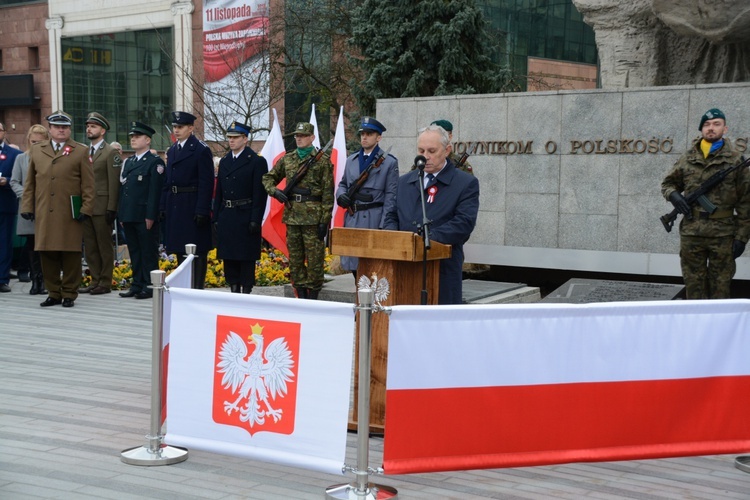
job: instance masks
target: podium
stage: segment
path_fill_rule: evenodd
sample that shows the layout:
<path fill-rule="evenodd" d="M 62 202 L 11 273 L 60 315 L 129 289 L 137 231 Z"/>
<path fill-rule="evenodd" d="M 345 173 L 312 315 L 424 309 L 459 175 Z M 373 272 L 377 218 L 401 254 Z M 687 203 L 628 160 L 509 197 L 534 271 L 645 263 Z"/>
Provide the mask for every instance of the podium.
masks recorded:
<path fill-rule="evenodd" d="M 363 275 L 371 279 L 375 273 L 378 279 L 386 278 L 390 284 L 390 294 L 382 306 L 414 304 L 420 304 L 423 272 L 423 244 L 421 236 L 410 232 L 347 228 L 334 228 L 331 233 L 331 253 L 335 255 L 359 257 L 357 280 Z M 370 417 L 370 432 L 383 433 L 385 426 L 385 397 L 389 322 L 387 314 L 374 314 L 372 318 L 371 336 Z M 451 257 L 451 246 L 431 241 L 431 247 L 427 252 L 427 280 L 428 305 L 437 304 L 439 287 L 439 260 Z M 358 359 L 355 364 L 353 422 L 356 430 L 357 415 L 358 375 L 359 364 Z"/>

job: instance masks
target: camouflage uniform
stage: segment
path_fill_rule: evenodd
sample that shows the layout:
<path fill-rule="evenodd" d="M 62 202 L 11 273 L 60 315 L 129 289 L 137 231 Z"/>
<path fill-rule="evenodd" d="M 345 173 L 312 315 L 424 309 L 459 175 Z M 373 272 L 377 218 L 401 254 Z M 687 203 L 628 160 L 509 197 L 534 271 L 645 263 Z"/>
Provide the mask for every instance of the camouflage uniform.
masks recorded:
<path fill-rule="evenodd" d="M 289 197 L 290 206 L 285 207 L 282 221 L 287 227 L 287 243 L 289 254 L 291 279 L 295 288 L 302 288 L 317 292 L 322 288 L 324 280 L 325 243 L 317 237 L 318 224 L 330 225 L 334 200 L 333 166 L 328 155 L 324 155 L 321 159 L 315 162 L 294 189 Z M 295 149 L 280 159 L 272 170 L 263 175 L 263 184 L 267 192 L 272 195 L 276 190 L 276 185 L 284 178 L 289 182 L 308 156 L 301 160 Z M 320 201 L 295 201 L 295 195 L 303 197 L 319 197 Z"/>
<path fill-rule="evenodd" d="M 688 299 L 709 299 L 730 298 L 730 282 L 737 268 L 732 253 L 733 239 L 746 243 L 750 237 L 750 172 L 746 168 L 734 172 L 705 196 L 718 208 L 711 217 L 698 205 L 693 206 L 693 220 L 683 217 L 680 223 L 680 253 L 682 272 Z M 704 159 L 700 146 L 701 138 L 695 141 L 691 149 L 680 157 L 662 183 L 661 188 L 665 199 L 674 191 L 689 193 L 695 190 L 712 175 L 740 162 L 740 155 L 725 137 L 724 146 Z"/>

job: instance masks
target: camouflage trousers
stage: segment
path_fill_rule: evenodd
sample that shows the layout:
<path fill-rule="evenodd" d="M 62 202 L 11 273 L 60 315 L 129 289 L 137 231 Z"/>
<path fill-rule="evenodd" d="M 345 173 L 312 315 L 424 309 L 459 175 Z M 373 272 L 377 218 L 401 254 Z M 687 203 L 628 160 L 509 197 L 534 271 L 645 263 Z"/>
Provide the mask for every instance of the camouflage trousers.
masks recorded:
<path fill-rule="evenodd" d="M 680 242 L 680 254 L 682 274 L 686 287 L 686 299 L 715 299 L 730 298 L 730 284 L 736 270 L 736 265 L 732 253 L 733 236 L 721 237 L 710 237 L 688 236 L 682 235 Z"/>
<path fill-rule="evenodd" d="M 297 288 L 307 288 L 313 290 L 321 290 L 324 282 L 325 248 L 325 243 L 317 237 L 317 225 L 287 225 L 287 246 L 289 251 L 290 273 L 293 286 Z"/>

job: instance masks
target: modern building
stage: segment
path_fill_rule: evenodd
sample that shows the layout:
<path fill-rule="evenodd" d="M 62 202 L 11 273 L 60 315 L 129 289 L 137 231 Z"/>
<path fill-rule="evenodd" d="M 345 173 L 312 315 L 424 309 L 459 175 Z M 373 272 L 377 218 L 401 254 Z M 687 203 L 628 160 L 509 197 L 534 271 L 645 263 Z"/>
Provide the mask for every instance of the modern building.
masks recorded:
<path fill-rule="evenodd" d="M 127 135 L 130 121 L 137 120 L 151 124 L 157 131 L 152 144 L 159 149 L 165 149 L 170 141 L 168 127 L 170 110 L 201 110 L 203 96 L 194 90 L 203 88 L 204 56 L 209 32 L 222 41 L 226 39 L 220 21 L 244 8 L 267 15 L 268 10 L 291 8 L 290 0 L 250 0 L 243 2 L 228 0 L 127 0 L 0 0 L 0 115 L 9 129 L 8 140 L 22 146 L 26 130 L 59 107 L 74 116 L 74 139 L 85 141 L 83 122 L 88 112 L 95 110 L 105 115 L 113 125 L 107 140 L 116 140 L 128 147 Z M 531 80 L 518 79 L 518 90 L 545 88 L 590 88 L 596 85 L 596 50 L 591 29 L 584 24 L 570 0 L 479 0 L 478 4 L 485 10 L 492 29 L 501 41 L 497 57 L 517 75 L 531 75 Z M 299 97 L 290 93 L 287 104 L 290 110 Z M 295 122 L 298 116 L 286 116 L 286 121 Z M 278 107 L 282 118 L 285 106 L 282 102 Z"/>

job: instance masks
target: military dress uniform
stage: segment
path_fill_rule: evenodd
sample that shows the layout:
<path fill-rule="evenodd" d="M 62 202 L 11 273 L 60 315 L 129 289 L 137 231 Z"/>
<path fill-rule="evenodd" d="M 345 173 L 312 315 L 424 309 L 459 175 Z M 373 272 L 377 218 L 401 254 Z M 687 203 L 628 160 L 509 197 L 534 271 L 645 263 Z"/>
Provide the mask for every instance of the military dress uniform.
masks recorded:
<path fill-rule="evenodd" d="M 11 147 L 3 141 L 0 145 L 0 177 L 4 178 L 4 183 L 0 188 L 0 292 L 10 292 L 9 282 L 13 250 L 13 236 L 15 219 L 18 212 L 18 199 L 10 184 L 14 163 L 17 156 L 23 153 L 19 150 Z"/>
<path fill-rule="evenodd" d="M 165 245 L 167 252 L 176 254 L 179 263 L 183 260 L 186 244 L 196 244 L 196 271 L 193 276 L 193 288 L 204 288 L 207 265 L 207 255 L 212 247 L 212 237 L 210 219 L 210 214 L 214 183 L 213 155 L 209 147 L 192 134 L 181 147 L 179 143 L 174 144 L 167 150 L 167 160 L 166 173 L 160 205 L 160 211 L 165 215 Z M 172 112 L 172 120 L 174 124 L 194 124 L 195 118 L 192 114 L 183 112 Z"/>
<path fill-rule="evenodd" d="M 133 156 L 124 161 L 121 177 L 121 187 L 119 199 L 118 218 L 123 227 L 131 260 L 132 274 L 132 282 L 130 291 L 119 294 L 124 297 L 148 298 L 153 295 L 148 287 L 151 283 L 150 272 L 159 269 L 159 207 L 165 168 L 164 163 L 160 157 L 147 150 L 140 158 Z M 150 136 L 155 133 L 154 129 L 140 122 L 131 122 L 131 132 Z M 149 230 L 145 219 L 153 220 L 153 224 Z"/>
<path fill-rule="evenodd" d="M 729 298 L 731 280 L 735 273 L 736 267 L 733 251 L 733 241 L 737 240 L 746 243 L 750 237 L 750 171 L 746 168 L 733 172 L 705 196 L 718 208 L 711 216 L 698 206 L 693 207 L 692 220 L 684 216 L 680 223 L 680 256 L 682 272 L 688 299 L 708 299 Z M 668 200 L 673 192 L 691 193 L 714 174 L 740 162 L 742 157 L 726 138 L 719 149 L 705 157 L 700 147 L 701 139 L 694 141 L 689 151 L 682 155 L 661 184 L 662 193 Z"/>
<path fill-rule="evenodd" d="M 334 197 L 333 166 L 328 155 L 324 155 L 318 161 L 314 162 L 303 179 L 297 184 L 289 197 L 289 205 L 285 207 L 281 222 L 287 225 L 287 245 L 289 252 L 290 272 L 293 285 L 301 297 L 316 299 L 324 283 L 325 244 L 319 233 L 319 227 L 329 227 L 332 216 Z M 300 159 L 297 149 L 287 153 L 277 163 L 274 168 L 263 176 L 263 184 L 267 192 L 271 195 L 276 191 L 276 185 L 283 179 L 290 181 L 309 156 Z"/>
<path fill-rule="evenodd" d="M 379 168 L 371 169 L 367 179 L 351 201 L 344 218 L 344 227 L 371 229 L 382 229 L 385 224 L 385 214 L 395 209 L 396 203 L 396 191 L 399 175 L 398 161 L 393 155 L 387 154 Z M 357 152 L 347 157 L 344 172 L 336 193 L 337 200 L 349 190 L 356 182 L 364 170 L 383 152 L 377 144 L 366 158 L 362 148 Z M 386 129 L 379 121 L 366 116 L 360 126 L 360 131 L 371 130 L 381 135 Z M 341 265 L 343 269 L 356 272 L 359 259 L 355 257 L 341 256 Z"/>
<path fill-rule="evenodd" d="M 87 146 L 69 139 L 61 145 L 59 151 L 55 151 L 51 140 L 35 144 L 30 148 L 28 174 L 22 200 L 21 214 L 35 217 L 35 250 L 39 252 L 45 284 L 48 291 L 48 299 L 40 305 L 46 306 L 61 304 L 70 308 L 77 297 L 82 275 L 81 269 L 83 228 L 81 221 L 92 214 L 95 194 L 94 177 L 90 164 Z M 46 118 L 51 125 L 72 126 L 72 118 L 59 110 Z M 80 196 L 82 204 L 80 210 L 81 217 L 77 220 L 72 217 L 71 196 Z"/>
<path fill-rule="evenodd" d="M 425 193 L 427 218 L 432 222 L 429 228 L 431 239 L 441 243 L 451 245 L 452 251 L 450 258 L 441 260 L 439 266 L 439 289 L 438 304 L 462 304 L 462 266 L 464 258 L 463 246 L 469 238 L 475 226 L 479 207 L 479 186 L 477 178 L 455 168 L 451 161 L 447 160 L 445 166 L 424 188 Z M 420 193 L 421 186 L 419 171 L 413 170 L 399 178 L 397 193 L 397 207 L 386 215 L 386 225 L 384 229 L 419 232 L 417 224 L 422 222 L 422 211 Z"/>
<path fill-rule="evenodd" d="M 226 280 L 232 292 L 250 293 L 255 283 L 255 271 L 256 261 L 260 259 L 262 237 L 261 228 L 268 196 L 262 182 L 263 175 L 268 172 L 266 159 L 258 155 L 249 147 L 245 147 L 237 156 L 231 151 L 222 158 L 219 164 L 216 192 L 214 200 L 214 221 L 217 233 L 217 257 L 223 260 Z M 249 127 L 234 122 L 227 130 L 227 135 L 241 133 L 245 135 L 249 134 Z"/>
<path fill-rule="evenodd" d="M 85 257 L 91 277 L 91 282 L 89 286 L 79 291 L 96 295 L 111 292 L 115 256 L 112 238 L 112 231 L 118 208 L 122 162 L 119 152 L 102 139 L 91 155 L 91 147 L 89 150 L 91 165 L 93 171 L 96 191 L 92 217 L 83 222 Z M 89 113 L 86 123 L 96 123 L 109 131 L 109 123 L 100 113 Z"/>

